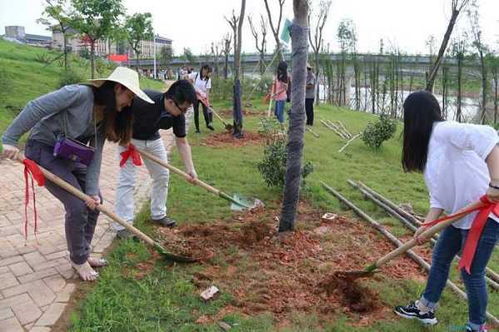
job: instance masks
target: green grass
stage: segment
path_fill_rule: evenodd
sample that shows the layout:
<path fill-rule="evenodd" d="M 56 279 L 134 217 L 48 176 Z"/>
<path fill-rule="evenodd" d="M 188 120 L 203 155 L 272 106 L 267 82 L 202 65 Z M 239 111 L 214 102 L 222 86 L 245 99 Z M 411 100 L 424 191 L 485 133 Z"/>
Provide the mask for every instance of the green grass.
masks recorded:
<path fill-rule="evenodd" d="M 20 111 L 28 101 L 47 93 L 57 89 L 60 76 L 64 69 L 60 60 L 47 64 L 36 60 L 42 57 L 49 59 L 54 59 L 60 56 L 61 52 L 45 50 L 46 49 L 17 44 L 0 39 L 0 78 L 3 82 L 0 82 L 0 136 L 12 120 Z M 88 60 L 74 56 L 70 56 L 70 65 L 71 69 L 77 72 L 84 78 L 90 78 L 90 65 Z M 141 86 L 145 88 L 163 89 L 163 84 L 149 79 L 141 79 Z M 105 77 L 112 69 L 104 66 L 101 73 L 96 73 L 96 77 Z"/>
<path fill-rule="evenodd" d="M 231 294 L 224 294 L 214 302 L 204 303 L 199 301 L 196 289 L 188 282 L 199 266 L 178 266 L 166 267 L 158 261 L 156 267 L 145 279 L 137 280 L 127 275 L 135 262 L 127 263 L 125 254 L 131 250 L 144 250 L 142 245 L 128 242 L 118 244 L 111 258 L 112 264 L 73 316 L 73 331 L 89 331 L 93 330 L 116 331 L 124 329 L 142 331 L 218 331 L 216 324 L 195 324 L 196 319 L 203 315 L 213 314 L 232 301 Z M 309 186 L 304 192 L 304 197 L 319 209 L 353 216 L 351 212 L 345 211 L 336 200 L 323 190 L 319 182 L 324 181 L 340 191 L 360 207 L 385 224 L 397 235 L 407 234 L 406 230 L 345 183 L 348 178 L 362 181 L 396 202 L 411 202 L 416 211 L 423 214 L 427 206 L 427 194 L 421 174 L 403 174 L 400 165 L 400 123 L 396 137 L 386 142 L 378 153 L 368 149 L 361 140 L 354 141 L 343 154 L 336 153 L 343 143 L 331 131 L 320 124 L 319 119 L 341 120 L 354 133 L 364 128 L 367 122 L 376 120 L 371 115 L 322 105 L 317 112 L 318 122 L 313 128 L 321 136 L 318 140 L 306 132 L 304 159 L 314 162 L 315 170 L 307 180 Z M 200 143 L 208 133 L 204 132 L 200 135 L 189 134 L 196 168 L 201 178 L 220 189 L 230 193 L 238 192 L 262 199 L 269 208 L 277 208 L 281 193 L 277 190 L 267 188 L 256 169 L 256 164 L 262 157 L 262 146 L 249 145 L 242 148 L 220 147 L 208 147 Z M 174 175 L 171 176 L 168 206 L 170 215 L 182 223 L 200 223 L 233 218 L 228 203 Z M 421 327 L 417 322 L 398 319 L 390 314 L 385 319 L 371 324 L 367 327 L 351 327 L 357 318 L 339 313 L 332 315 L 329 323 L 319 325 L 317 317 L 312 313 L 295 313 L 288 326 L 281 331 L 399 331 L 403 332 L 420 331 Z M 379 280 L 370 282 L 370 287 L 378 292 L 383 303 L 387 308 L 416 299 L 423 289 L 424 284 L 409 280 L 394 280 L 382 275 Z M 467 305 L 450 291 L 446 290 L 441 301 L 442 307 L 437 314 L 441 323 L 428 331 L 447 331 L 463 324 L 467 316 Z M 269 313 L 248 318 L 238 314 L 228 314 L 222 319 L 234 325 L 233 331 L 276 331 L 275 321 Z M 489 311 L 498 316 L 499 295 L 490 291 Z M 257 131 L 258 117 L 245 117 L 246 130 Z M 146 206 L 138 218 L 140 227 L 148 226 L 143 222 L 149 215 Z M 499 257 L 496 253 L 489 266 L 499 271 Z M 177 154 L 171 159 L 174 165 L 182 167 Z M 225 263 L 223 257 L 219 257 L 216 262 L 223 267 Z M 453 268 L 453 280 L 460 283 Z M 222 110 L 226 105 L 219 103 L 215 107 Z M 257 105 L 263 111 L 264 105 Z M 219 131 L 222 126 L 216 122 Z M 239 266 L 246 266 L 243 260 Z M 114 305 L 103 305 L 108 302 Z"/>

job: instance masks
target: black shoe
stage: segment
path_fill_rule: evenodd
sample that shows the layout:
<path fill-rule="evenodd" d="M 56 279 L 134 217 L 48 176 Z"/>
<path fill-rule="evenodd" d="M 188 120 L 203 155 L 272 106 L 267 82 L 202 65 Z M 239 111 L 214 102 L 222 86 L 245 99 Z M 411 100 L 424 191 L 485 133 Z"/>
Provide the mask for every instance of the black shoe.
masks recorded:
<path fill-rule="evenodd" d="M 120 229 L 122 230 L 118 230 L 116 234 L 117 238 L 122 240 L 125 239 L 131 239 L 135 238 L 135 235 L 126 229 Z"/>
<path fill-rule="evenodd" d="M 195 133 L 199 133 L 197 134 L 201 133 L 200 130 L 196 130 Z"/>
<path fill-rule="evenodd" d="M 166 216 L 160 219 L 151 219 L 152 222 L 157 224 L 160 226 L 172 228 L 176 226 L 176 221 Z"/>
<path fill-rule="evenodd" d="M 416 305 L 415 302 L 411 302 L 411 303 L 405 306 L 398 306 L 394 308 L 394 312 L 398 315 L 405 318 L 412 319 L 417 319 L 423 323 L 430 325 L 434 325 L 438 323 L 437 319 L 435 317 L 434 311 L 429 311 L 424 313 L 419 310 Z"/>
<path fill-rule="evenodd" d="M 209 125 L 208 123 L 207 128 L 213 131 L 216 130 L 214 128 L 210 123 Z"/>

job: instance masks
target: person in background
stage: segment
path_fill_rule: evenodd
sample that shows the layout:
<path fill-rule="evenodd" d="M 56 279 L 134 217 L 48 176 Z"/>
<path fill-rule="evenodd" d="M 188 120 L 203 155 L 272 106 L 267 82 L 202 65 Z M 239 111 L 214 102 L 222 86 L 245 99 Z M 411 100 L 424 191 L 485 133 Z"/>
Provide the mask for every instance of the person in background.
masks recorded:
<path fill-rule="evenodd" d="M 189 79 L 192 83 L 196 91 L 199 96 L 209 102 L 209 92 L 211 88 L 211 78 L 212 68 L 207 64 L 203 64 L 201 67 L 199 72 L 193 72 L 189 75 Z M 200 133 L 199 122 L 199 106 L 201 103 L 203 110 L 203 114 L 207 128 L 211 130 L 215 130 L 212 124 L 213 120 L 213 115 L 206 105 L 199 100 L 194 103 L 194 120 L 196 129 L 196 133 Z"/>
<path fill-rule="evenodd" d="M 499 138 L 497 132 L 489 126 L 460 123 L 443 120 L 438 102 L 430 92 L 418 91 L 409 95 L 403 104 L 404 112 L 404 122 L 402 163 L 405 171 L 423 172 L 430 199 L 430 209 L 425 219 L 425 223 L 429 223 L 437 219 L 444 212 L 453 213 L 478 200 L 483 196 L 493 203 L 499 202 Z M 448 279 L 451 263 L 456 254 L 463 252 L 459 267 L 468 298 L 468 320 L 465 331 L 487 331 L 485 323 L 488 298 L 485 280 L 485 270 L 499 237 L 499 218 L 493 211 L 490 215 L 474 212 L 462 218 L 442 231 L 433 250 L 431 268 L 424 292 L 419 299 L 404 306 L 396 306 L 394 312 L 403 318 L 416 319 L 426 324 L 435 325 L 437 321 L 435 314 L 440 297 Z M 415 233 L 416 240 L 420 243 L 428 239 L 421 239 L 420 234 L 429 227 L 424 225 Z"/>
<path fill-rule="evenodd" d="M 316 78 L 314 73 L 313 73 L 311 65 L 307 62 L 307 69 L 306 88 L 305 99 L 306 121 L 306 125 L 313 126 L 314 118 L 314 106 L 315 90 Z"/>
<path fill-rule="evenodd" d="M 290 83 L 290 78 L 287 71 L 288 66 L 285 61 L 282 61 L 278 64 L 276 76 L 273 83 L 271 95 L 273 100 L 275 101 L 275 106 L 274 113 L 279 123 L 284 124 L 284 113 L 285 103 L 288 98 L 288 87 Z"/>

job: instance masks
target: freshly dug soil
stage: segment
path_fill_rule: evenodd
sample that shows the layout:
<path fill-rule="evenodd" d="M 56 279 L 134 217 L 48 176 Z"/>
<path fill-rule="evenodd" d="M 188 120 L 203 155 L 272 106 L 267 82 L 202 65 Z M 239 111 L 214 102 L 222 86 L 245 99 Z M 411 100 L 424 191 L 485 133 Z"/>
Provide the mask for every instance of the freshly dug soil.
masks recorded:
<path fill-rule="evenodd" d="M 207 137 L 202 140 L 201 145 L 213 147 L 224 147 L 224 148 L 229 146 L 234 147 L 239 147 L 244 146 L 250 144 L 256 144 L 263 145 L 264 140 L 264 136 L 254 132 L 248 131 L 243 131 L 243 138 L 236 138 L 232 136 L 232 132 L 228 131 L 216 133 Z"/>
<path fill-rule="evenodd" d="M 183 255 L 202 258 L 201 263 L 204 269 L 192 276 L 192 282 L 201 290 L 215 284 L 222 292 L 231 293 L 234 298 L 233 302 L 216 315 L 200 317 L 200 323 L 215 322 L 231 311 L 251 315 L 266 311 L 271 312 L 279 324 L 286 325 L 295 311 L 315 313 L 322 322 L 329 322 L 333 312 L 344 312 L 358 319 L 358 325 L 367 325 L 379 319 L 389 317 L 391 309 L 382 305 L 375 291 L 366 288 L 365 281 L 376 280 L 381 277 L 362 278 L 352 283 L 335 275 L 333 271 L 349 271 L 363 269 L 366 264 L 393 250 L 393 246 L 363 222 L 339 217 L 331 221 L 321 220 L 322 212 L 313 209 L 307 204 L 299 203 L 296 231 L 277 236 L 278 211 L 262 209 L 235 215 L 232 221 L 222 221 L 192 225 L 183 225 L 174 230 L 159 229 L 168 250 Z M 383 267 L 382 277 L 397 279 L 423 279 L 423 275 L 418 266 L 407 258 L 401 257 Z"/>

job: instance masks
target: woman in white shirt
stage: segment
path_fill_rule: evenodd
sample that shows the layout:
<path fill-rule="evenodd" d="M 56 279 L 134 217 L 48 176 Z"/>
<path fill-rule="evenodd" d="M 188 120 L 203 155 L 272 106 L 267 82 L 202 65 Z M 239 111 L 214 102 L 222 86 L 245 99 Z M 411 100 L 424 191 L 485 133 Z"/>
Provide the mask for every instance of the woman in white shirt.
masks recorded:
<path fill-rule="evenodd" d="M 209 91 L 211 88 L 211 78 L 212 68 L 207 64 L 203 64 L 199 72 L 200 73 L 193 72 L 189 75 L 189 79 L 194 86 L 198 95 L 202 96 L 207 102 L 209 99 Z M 194 120 L 196 129 L 196 133 L 200 133 L 199 124 L 199 104 L 201 104 L 203 108 L 203 113 L 207 129 L 214 130 L 213 125 L 212 127 L 213 116 L 212 112 L 208 108 L 208 107 L 198 100 L 198 102 L 194 103 Z"/>
<path fill-rule="evenodd" d="M 478 201 L 485 193 L 490 201 L 499 202 L 499 153 L 497 132 L 489 126 L 458 123 L 443 120 L 438 102 L 432 94 L 426 91 L 418 91 L 409 95 L 404 103 L 404 125 L 402 163 L 405 171 L 414 171 L 423 172 L 430 197 L 430 209 L 424 222 L 430 222 L 436 219 L 444 212 L 453 213 L 469 204 Z M 442 231 L 432 254 L 432 264 L 426 287 L 420 299 L 405 306 L 398 306 L 393 310 L 400 316 L 412 319 L 417 319 L 426 324 L 436 325 L 435 310 L 448 278 L 450 266 L 454 257 L 464 248 L 468 234 L 477 212 L 464 217 Z M 487 301 L 487 291 L 485 281 L 485 269 L 499 236 L 499 219 L 495 214 L 490 213 L 478 241 L 469 272 L 462 268 L 461 275 L 467 290 L 469 319 L 465 331 L 486 331 L 485 324 Z M 426 240 L 418 237 L 425 228 L 421 227 L 416 234 L 419 244 Z"/>

